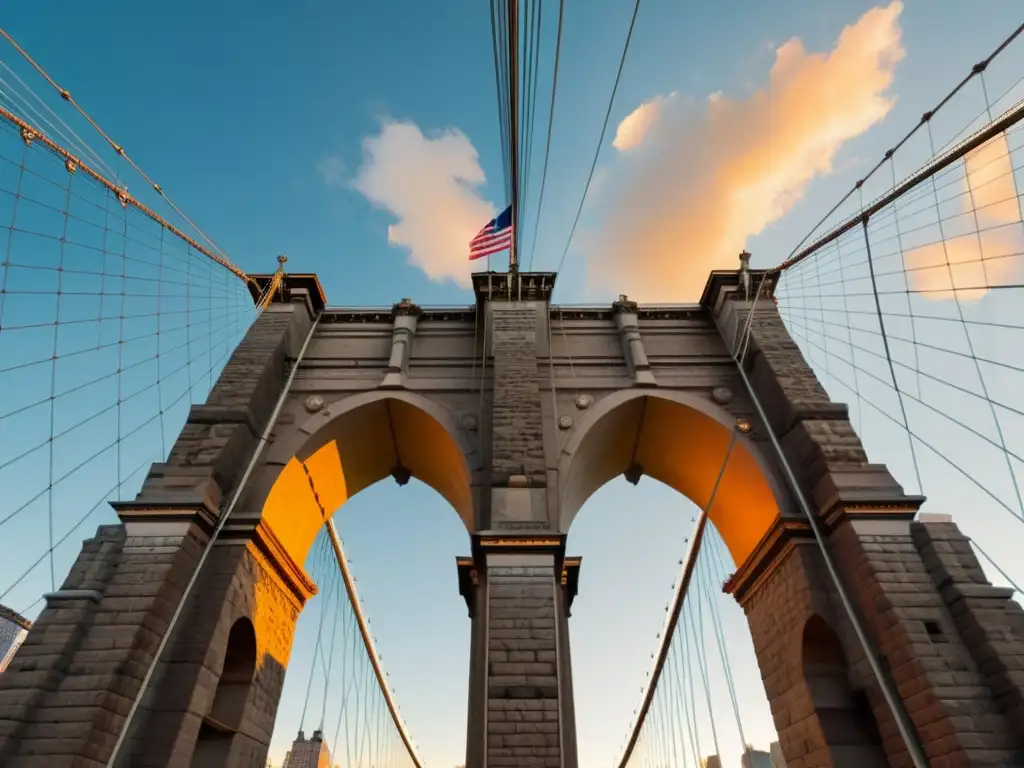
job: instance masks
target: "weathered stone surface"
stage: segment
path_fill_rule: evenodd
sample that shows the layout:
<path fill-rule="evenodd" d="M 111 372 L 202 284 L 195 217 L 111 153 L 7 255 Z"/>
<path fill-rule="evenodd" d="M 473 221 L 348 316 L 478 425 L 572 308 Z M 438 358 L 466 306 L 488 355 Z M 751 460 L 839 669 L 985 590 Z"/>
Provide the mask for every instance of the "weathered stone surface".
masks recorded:
<path fill-rule="evenodd" d="M 553 567 L 493 567 L 488 574 L 490 605 L 488 611 L 487 741 L 488 763 L 492 765 L 499 759 L 509 766 L 528 766 L 541 757 L 561 766 L 561 736 L 559 712 L 560 693 L 558 676 L 555 601 L 556 580 Z"/>
<path fill-rule="evenodd" d="M 492 305 L 494 386 L 491 414 L 492 430 L 492 471 L 497 478 L 506 478 L 513 475 L 544 476 L 544 443 L 537 360 L 537 307 L 529 303 L 524 306 L 498 303 Z"/>

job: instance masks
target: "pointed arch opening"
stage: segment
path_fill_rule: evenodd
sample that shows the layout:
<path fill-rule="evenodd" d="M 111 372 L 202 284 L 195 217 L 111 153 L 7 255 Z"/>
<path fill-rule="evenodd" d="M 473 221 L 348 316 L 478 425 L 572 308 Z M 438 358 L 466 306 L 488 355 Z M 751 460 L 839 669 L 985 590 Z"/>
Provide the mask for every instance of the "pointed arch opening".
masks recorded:
<path fill-rule="evenodd" d="M 804 679 L 824 740 L 837 764 L 864 766 L 864 768 L 888 766 L 875 719 L 865 692 L 853 688 L 850 681 L 849 668 L 839 637 L 823 618 L 815 614 L 805 624 L 802 639 L 802 666 Z"/>
<path fill-rule="evenodd" d="M 660 392 L 654 395 L 629 390 L 602 399 L 585 416 L 576 432 L 563 449 L 559 465 L 561 488 L 561 529 L 567 532 L 580 509 L 596 490 L 618 476 L 638 479 L 641 474 L 648 475 L 681 493 L 701 508 L 706 508 L 726 456 L 735 421 L 726 411 L 699 397 L 679 392 Z M 749 439 L 739 434 L 710 512 L 710 519 L 722 537 L 736 565 L 744 562 L 768 531 L 780 513 L 783 496 L 770 469 Z"/>
<path fill-rule="evenodd" d="M 295 562 L 303 563 L 326 518 L 332 515 L 349 499 L 389 475 L 403 485 L 413 476 L 428 485 L 448 501 L 468 530 L 472 530 L 474 519 L 468 445 L 459 439 L 451 414 L 431 399 L 405 392 L 385 393 L 376 392 L 353 396 L 331 405 L 307 421 L 291 437 L 275 447 L 270 458 L 284 465 L 264 501 L 262 517 Z"/>
<path fill-rule="evenodd" d="M 244 617 L 237 620 L 231 627 L 226 646 L 223 664 L 214 698 L 207 715 L 202 722 L 192 760 L 192 768 L 214 768 L 225 765 L 230 756 L 236 733 L 240 730 L 256 670 L 257 646 L 255 630 L 252 622 Z"/>

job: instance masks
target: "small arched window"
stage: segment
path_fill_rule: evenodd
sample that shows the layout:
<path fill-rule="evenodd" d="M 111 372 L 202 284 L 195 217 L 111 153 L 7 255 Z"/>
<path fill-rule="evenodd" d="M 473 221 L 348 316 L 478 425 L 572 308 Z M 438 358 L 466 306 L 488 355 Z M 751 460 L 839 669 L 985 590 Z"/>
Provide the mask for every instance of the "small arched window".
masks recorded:
<path fill-rule="evenodd" d="M 865 768 L 876 766 L 888 766 L 875 720 L 866 696 L 862 691 L 855 691 L 850 683 L 848 665 L 838 636 L 820 616 L 813 616 L 804 627 L 802 653 L 804 678 L 825 740 L 833 754 L 836 765 L 854 765 Z"/>
<path fill-rule="evenodd" d="M 221 768 L 229 757 L 236 732 L 240 729 L 251 686 L 255 675 L 257 650 L 255 632 L 252 622 L 247 618 L 240 618 L 231 628 L 226 647 L 224 661 L 215 695 L 207 716 L 203 719 L 192 761 L 192 768 Z"/>

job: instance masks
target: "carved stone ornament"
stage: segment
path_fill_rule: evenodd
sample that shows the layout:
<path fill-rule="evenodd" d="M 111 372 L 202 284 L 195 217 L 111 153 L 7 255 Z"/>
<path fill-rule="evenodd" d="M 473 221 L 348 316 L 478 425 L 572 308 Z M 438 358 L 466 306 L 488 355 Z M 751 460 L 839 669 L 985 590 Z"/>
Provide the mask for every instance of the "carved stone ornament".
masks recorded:
<path fill-rule="evenodd" d="M 305 401 L 304 406 L 307 411 L 311 413 L 315 413 L 321 410 L 324 406 L 324 399 L 318 395 L 310 395 Z"/>
<path fill-rule="evenodd" d="M 588 394 L 579 394 L 575 400 L 576 407 L 582 410 L 589 408 L 593 404 L 594 400 L 592 396 Z"/>
<path fill-rule="evenodd" d="M 395 316 L 411 315 L 416 316 L 422 314 L 422 309 L 409 298 L 402 298 L 399 302 L 393 305 L 392 310 L 392 314 Z"/>
<path fill-rule="evenodd" d="M 638 303 L 629 299 L 627 295 L 622 294 L 618 296 L 618 300 L 612 303 L 612 311 L 616 314 L 623 312 L 630 313 L 636 313 L 638 309 Z"/>
<path fill-rule="evenodd" d="M 720 405 L 728 404 L 732 398 L 732 392 L 728 387 L 722 386 L 714 388 L 711 393 L 711 397 L 714 402 Z"/>
<path fill-rule="evenodd" d="M 462 428 L 468 431 L 476 430 L 477 426 L 477 419 L 475 415 L 471 414 L 464 414 L 461 418 L 461 424 Z"/>
<path fill-rule="evenodd" d="M 563 430 L 567 430 L 572 427 L 573 421 L 572 417 L 565 415 L 567 416 L 561 416 L 558 421 L 559 428 Z"/>

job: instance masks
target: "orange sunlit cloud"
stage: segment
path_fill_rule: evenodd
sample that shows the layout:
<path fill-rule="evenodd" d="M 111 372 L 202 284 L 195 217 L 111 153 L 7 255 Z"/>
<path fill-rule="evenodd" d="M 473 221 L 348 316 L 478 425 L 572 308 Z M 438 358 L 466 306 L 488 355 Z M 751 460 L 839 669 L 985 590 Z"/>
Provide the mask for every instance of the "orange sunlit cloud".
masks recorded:
<path fill-rule="evenodd" d="M 922 291 L 922 295 L 931 300 L 948 300 L 956 296 L 963 301 L 975 301 L 987 293 L 982 287 L 1007 283 L 1013 275 L 1024 248 L 1024 232 L 1009 148 L 1005 135 L 1000 134 L 964 157 L 965 172 L 959 199 L 961 214 L 946 220 L 944 226 L 967 232 L 953 236 L 945 231 L 946 239 L 906 251 L 906 264 L 912 289 Z"/>
<path fill-rule="evenodd" d="M 832 170 L 834 158 L 843 144 L 880 122 L 891 110 L 896 99 L 889 93 L 896 65 L 904 56 L 899 19 L 903 5 L 898 1 L 872 9 L 843 30 L 830 53 L 808 53 L 799 39 L 793 38 L 777 49 L 769 85 L 740 100 L 717 93 L 699 104 L 671 93 L 645 102 L 619 125 L 613 145 L 621 151 L 608 213 L 588 247 L 589 281 L 644 301 L 694 300 L 700 294 L 710 269 L 734 268 L 747 240 L 787 213 L 803 195 L 810 180 Z"/>

